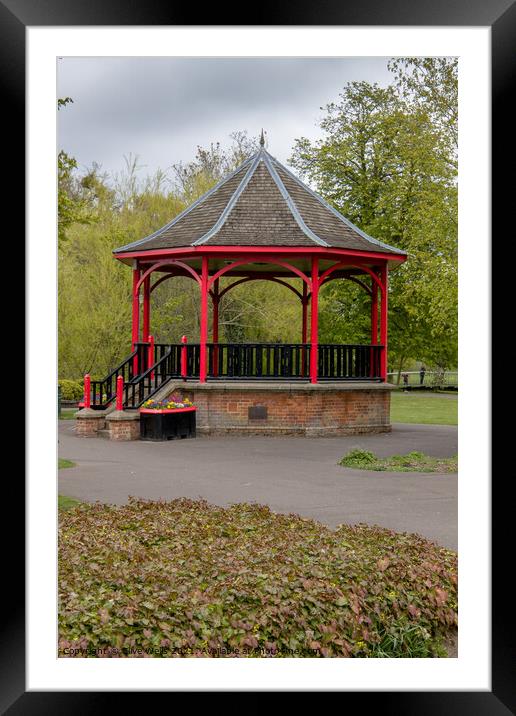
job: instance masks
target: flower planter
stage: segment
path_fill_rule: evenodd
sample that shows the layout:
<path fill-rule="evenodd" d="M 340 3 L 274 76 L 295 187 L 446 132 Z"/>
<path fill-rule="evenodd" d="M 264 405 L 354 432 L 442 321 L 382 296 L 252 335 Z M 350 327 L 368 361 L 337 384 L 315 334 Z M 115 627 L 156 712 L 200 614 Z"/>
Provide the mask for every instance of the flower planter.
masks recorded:
<path fill-rule="evenodd" d="M 140 436 L 142 440 L 159 441 L 178 439 L 192 438 L 196 437 L 196 406 L 182 408 L 164 409 L 140 408 Z"/>

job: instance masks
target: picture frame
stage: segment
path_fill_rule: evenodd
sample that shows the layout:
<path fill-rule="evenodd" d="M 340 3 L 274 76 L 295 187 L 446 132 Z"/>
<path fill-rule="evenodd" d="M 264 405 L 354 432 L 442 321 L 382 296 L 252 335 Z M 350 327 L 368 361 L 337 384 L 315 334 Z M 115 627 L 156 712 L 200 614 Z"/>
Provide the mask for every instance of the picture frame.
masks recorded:
<path fill-rule="evenodd" d="M 268 26 L 311 25 L 412 26 L 490 26 L 492 41 L 492 168 L 494 177 L 502 176 L 502 157 L 505 167 L 514 142 L 508 109 L 512 92 L 511 74 L 516 40 L 516 6 L 512 1 L 502 0 L 487 4 L 459 0 L 440 4 L 426 0 L 417 4 L 404 0 L 392 7 L 379 0 L 369 0 L 354 6 L 334 2 L 324 8 L 313 5 L 268 7 L 264 5 L 253 7 L 253 25 Z M 190 25 L 195 14 L 190 10 L 184 11 L 164 3 L 134 3 L 121 10 L 119 4 L 109 0 L 70 4 L 60 0 L 50 0 L 43 4 L 26 0 L 10 0 L 0 5 L 0 62 L 4 100 L 4 136 L 11 137 L 6 147 L 9 154 L 10 180 L 9 206 L 16 207 L 16 232 L 21 236 L 24 211 L 22 193 L 19 188 L 24 185 L 24 166 L 21 149 L 24 145 L 25 31 L 30 26 L 77 26 L 130 25 L 135 26 Z M 396 714 L 470 713 L 495 715 L 513 712 L 516 707 L 514 680 L 515 647 L 501 592 L 506 586 L 507 563 L 503 562 L 510 503 L 501 493 L 504 488 L 502 482 L 492 485 L 493 524 L 492 537 L 493 606 L 492 613 L 492 690 L 488 692 L 429 692 L 350 693 L 346 696 L 368 697 L 368 705 Z M 12 714 L 60 713 L 71 709 L 86 713 L 112 705 L 119 694 L 90 692 L 26 692 L 25 651 L 24 570 L 24 540 L 20 534 L 15 545 L 11 544 L 6 552 L 9 591 L 15 602 L 4 614 L 2 637 L 3 647 L 0 659 L 1 708 Z M 507 206 L 512 206 L 509 196 L 510 183 L 499 180 L 492 198 L 493 237 L 500 236 Z M 20 479 L 9 486 L 12 501 L 20 515 L 18 525 L 23 521 L 24 485 Z M 215 7 L 206 8 L 203 26 L 223 24 Z M 500 449 L 503 432 L 493 434 L 493 455 Z"/>

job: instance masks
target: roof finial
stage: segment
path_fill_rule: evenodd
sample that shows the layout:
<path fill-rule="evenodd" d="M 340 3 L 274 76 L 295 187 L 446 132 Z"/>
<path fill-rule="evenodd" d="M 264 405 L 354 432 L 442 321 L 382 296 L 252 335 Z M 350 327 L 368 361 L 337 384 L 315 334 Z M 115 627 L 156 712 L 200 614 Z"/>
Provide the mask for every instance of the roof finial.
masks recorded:
<path fill-rule="evenodd" d="M 263 129 L 262 127 L 260 141 L 260 146 L 263 147 L 265 146 L 265 141 Z"/>

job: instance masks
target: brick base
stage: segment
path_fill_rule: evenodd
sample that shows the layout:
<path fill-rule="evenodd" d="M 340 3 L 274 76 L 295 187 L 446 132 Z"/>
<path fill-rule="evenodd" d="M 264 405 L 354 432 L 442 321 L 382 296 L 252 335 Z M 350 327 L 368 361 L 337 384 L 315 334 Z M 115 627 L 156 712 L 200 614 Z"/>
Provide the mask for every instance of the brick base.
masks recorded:
<path fill-rule="evenodd" d="M 197 429 L 200 434 L 226 434 L 299 435 L 311 437 L 390 432 L 390 396 L 393 386 L 386 384 L 359 384 L 339 383 L 310 385 L 275 383 L 258 385 L 246 383 L 210 383 L 202 384 L 190 382 L 186 384 L 171 386 L 168 395 L 179 395 L 190 398 L 197 407 Z M 105 417 L 93 411 L 80 411 L 76 421 L 76 433 L 82 436 L 94 436 L 107 425 L 110 440 L 127 441 L 140 439 L 140 424 L 139 415 L 130 411 L 113 412 Z"/>
<path fill-rule="evenodd" d="M 171 393 L 189 397 L 197 407 L 197 428 L 200 433 L 207 434 L 232 433 L 272 435 L 297 434 L 307 436 L 322 436 L 388 432 L 391 430 L 390 417 L 390 392 L 393 387 L 385 384 L 319 384 L 315 385 L 275 384 L 240 384 L 190 383 L 185 386 L 175 386 Z"/>
<path fill-rule="evenodd" d="M 84 409 L 77 413 L 75 423 L 75 431 L 78 436 L 85 437 L 96 437 L 98 432 L 105 428 L 105 415 L 96 411 Z"/>
<path fill-rule="evenodd" d="M 109 431 L 109 439 L 119 441 L 128 441 L 140 439 L 140 423 L 139 414 L 121 411 L 116 411 L 107 416 L 106 421 Z"/>

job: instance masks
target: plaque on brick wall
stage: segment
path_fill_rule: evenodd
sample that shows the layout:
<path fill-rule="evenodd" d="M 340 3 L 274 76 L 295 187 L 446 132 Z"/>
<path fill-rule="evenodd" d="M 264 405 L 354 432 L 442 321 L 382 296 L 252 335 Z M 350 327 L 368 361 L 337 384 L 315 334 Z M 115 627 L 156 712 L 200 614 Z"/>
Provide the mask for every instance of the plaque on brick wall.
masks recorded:
<path fill-rule="evenodd" d="M 268 415 L 267 410 L 267 406 L 261 405 L 256 405 L 252 406 L 249 406 L 248 411 L 248 420 L 267 420 Z"/>

